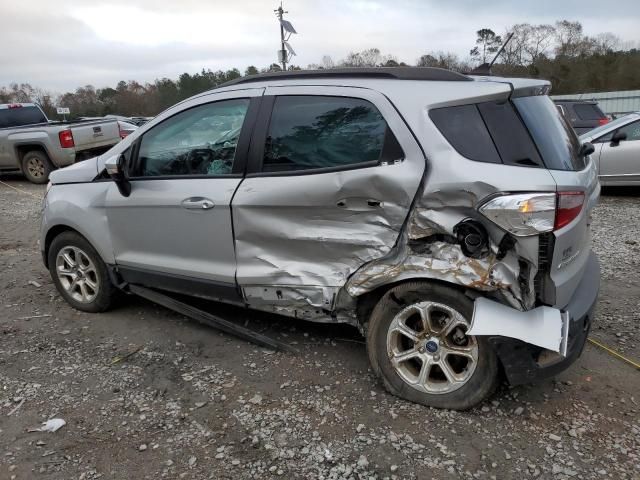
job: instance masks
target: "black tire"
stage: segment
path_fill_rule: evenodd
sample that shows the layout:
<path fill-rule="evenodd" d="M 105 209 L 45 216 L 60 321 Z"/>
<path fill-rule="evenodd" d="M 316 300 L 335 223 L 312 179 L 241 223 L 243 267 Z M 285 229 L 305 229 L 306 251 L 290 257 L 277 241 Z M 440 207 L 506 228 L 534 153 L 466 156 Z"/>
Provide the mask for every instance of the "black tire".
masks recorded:
<path fill-rule="evenodd" d="M 462 293 L 454 289 L 438 284 L 426 282 L 408 282 L 396 286 L 387 291 L 378 302 L 370 317 L 367 330 L 367 350 L 372 368 L 389 392 L 409 401 L 432 407 L 459 410 L 466 410 L 477 405 L 494 392 L 498 384 L 498 358 L 488 342 L 482 337 L 475 337 L 477 348 L 477 364 L 466 382 L 453 391 L 445 393 L 427 393 L 416 388 L 402 378 L 390 360 L 387 345 L 387 335 L 392 322 L 397 314 L 409 306 L 421 302 L 432 301 L 448 306 L 462 315 L 466 321 L 470 323 L 473 311 L 473 302 Z"/>
<path fill-rule="evenodd" d="M 38 150 L 34 150 L 26 153 L 23 157 L 21 163 L 22 172 L 29 181 L 36 184 L 43 184 L 48 182 L 49 176 L 53 168 L 53 166 L 48 157 L 44 152 Z"/>
<path fill-rule="evenodd" d="M 117 289 L 112 283 L 106 266 L 97 252 L 85 238 L 75 232 L 68 231 L 60 234 L 53 239 L 48 252 L 48 264 L 51 277 L 58 291 L 67 302 L 75 308 L 79 310 L 92 313 L 103 312 L 110 308 L 117 294 Z M 87 259 L 92 263 L 94 274 L 87 269 L 87 273 L 83 273 L 85 280 L 90 279 L 98 288 L 85 286 L 83 290 L 77 284 L 75 288 L 67 288 L 74 285 L 71 279 L 73 274 L 61 274 L 57 263 L 59 253 L 69 252 L 71 249 L 82 253 L 72 257 L 77 264 L 88 265 Z M 77 298 L 83 296 L 84 291 L 93 292 L 83 301 Z M 69 263 L 63 265 L 65 271 L 74 269 L 68 267 Z"/>

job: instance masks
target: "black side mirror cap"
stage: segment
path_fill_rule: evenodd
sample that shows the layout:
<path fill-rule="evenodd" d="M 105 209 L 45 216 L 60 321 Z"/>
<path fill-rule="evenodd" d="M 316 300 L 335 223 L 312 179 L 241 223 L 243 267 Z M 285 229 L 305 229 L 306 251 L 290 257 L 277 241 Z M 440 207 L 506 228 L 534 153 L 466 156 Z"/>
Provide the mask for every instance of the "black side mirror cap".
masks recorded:
<path fill-rule="evenodd" d="M 121 194 L 127 198 L 131 192 L 131 184 L 126 173 L 126 161 L 125 156 L 121 154 L 114 163 L 112 159 L 108 160 L 105 166 L 108 174 L 116 184 Z"/>
<path fill-rule="evenodd" d="M 590 142 L 586 142 L 581 145 L 581 146 L 579 154 L 581 156 L 587 156 L 592 154 L 595 152 L 595 148 L 593 144 Z"/>
<path fill-rule="evenodd" d="M 618 131 L 616 131 L 613 135 L 611 139 L 611 144 L 616 145 L 617 145 L 622 141 L 627 139 L 627 135 L 626 132 Z"/>

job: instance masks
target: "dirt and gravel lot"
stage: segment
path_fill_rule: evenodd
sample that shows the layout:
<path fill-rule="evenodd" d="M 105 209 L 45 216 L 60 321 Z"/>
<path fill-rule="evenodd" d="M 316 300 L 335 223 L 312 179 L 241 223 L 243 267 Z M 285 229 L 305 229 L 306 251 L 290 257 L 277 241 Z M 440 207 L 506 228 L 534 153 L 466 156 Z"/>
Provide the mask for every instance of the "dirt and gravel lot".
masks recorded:
<path fill-rule="evenodd" d="M 355 329 L 307 323 L 211 305 L 213 310 L 234 314 L 259 330 L 298 346 L 300 355 L 275 353 L 203 327 L 165 309 L 132 297 L 123 297 L 120 308 L 97 316 L 74 311 L 59 297 L 42 263 L 37 243 L 40 202 L 45 187 L 28 184 L 18 176 L 2 175 L 1 180 L 34 196 L 25 195 L 0 184 L 0 479 L 311 478 L 315 479 L 362 478 L 449 478 L 640 479 L 640 372 L 589 344 L 579 362 L 553 380 L 515 388 L 504 386 L 480 408 L 462 413 L 430 409 L 404 402 L 386 393 L 369 370 L 364 343 Z M 606 192 L 594 215 L 594 245 L 604 269 L 599 308 L 592 336 L 630 357 L 640 359 L 637 330 L 640 323 L 640 195 L 627 191 Z M 49 418 L 63 418 L 67 424 L 55 433 L 27 432 Z M 113 360 L 140 349 L 116 365 Z"/>

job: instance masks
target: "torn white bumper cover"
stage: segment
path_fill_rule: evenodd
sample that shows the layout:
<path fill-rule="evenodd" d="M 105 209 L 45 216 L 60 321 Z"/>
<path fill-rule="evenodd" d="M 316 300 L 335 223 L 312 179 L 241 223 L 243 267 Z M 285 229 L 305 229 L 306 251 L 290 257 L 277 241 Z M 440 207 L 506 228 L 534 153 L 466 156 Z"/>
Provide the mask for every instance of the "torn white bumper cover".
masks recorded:
<path fill-rule="evenodd" d="M 558 309 L 546 306 L 541 306 L 528 311 L 521 311 L 492 300 L 482 297 L 475 299 L 473 316 L 471 326 L 467 334 L 472 335 L 496 335 L 513 338 L 556 352 L 565 357 L 567 356 L 567 351 L 569 328 L 569 317 L 568 312 L 564 312 Z"/>

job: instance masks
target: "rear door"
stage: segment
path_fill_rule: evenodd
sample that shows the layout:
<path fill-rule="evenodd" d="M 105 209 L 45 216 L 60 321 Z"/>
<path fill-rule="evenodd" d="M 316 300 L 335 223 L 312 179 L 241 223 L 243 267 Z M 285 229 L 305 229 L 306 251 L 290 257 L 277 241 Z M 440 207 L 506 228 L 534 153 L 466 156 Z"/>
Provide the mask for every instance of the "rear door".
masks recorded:
<path fill-rule="evenodd" d="M 131 188 L 131 196 L 123 197 L 114 183 L 108 190 L 106 208 L 116 263 L 122 276 L 130 282 L 212 298 L 239 300 L 235 279 L 236 267 L 230 206 L 231 200 L 243 177 L 250 138 L 263 89 L 247 89 L 236 92 L 226 92 L 203 96 L 190 101 L 188 108 L 181 106 L 161 121 L 145 129 L 128 153 Z"/>
<path fill-rule="evenodd" d="M 607 184 L 624 184 L 640 182 L 640 119 L 616 130 L 618 132 L 626 133 L 627 138 L 617 143 L 611 143 L 610 140 L 614 132 L 600 139 L 601 148 L 600 159 L 600 175 Z"/>
<path fill-rule="evenodd" d="M 237 280 L 251 306 L 270 305 L 277 311 L 278 305 L 299 306 L 298 315 L 304 315 L 305 309 L 332 309 L 339 289 L 353 272 L 364 263 L 383 256 L 393 247 L 424 173 L 425 159 L 407 126 L 384 95 L 368 89 L 341 87 L 295 86 L 267 88 L 251 149 L 248 173 L 232 201 L 238 267 Z"/>

